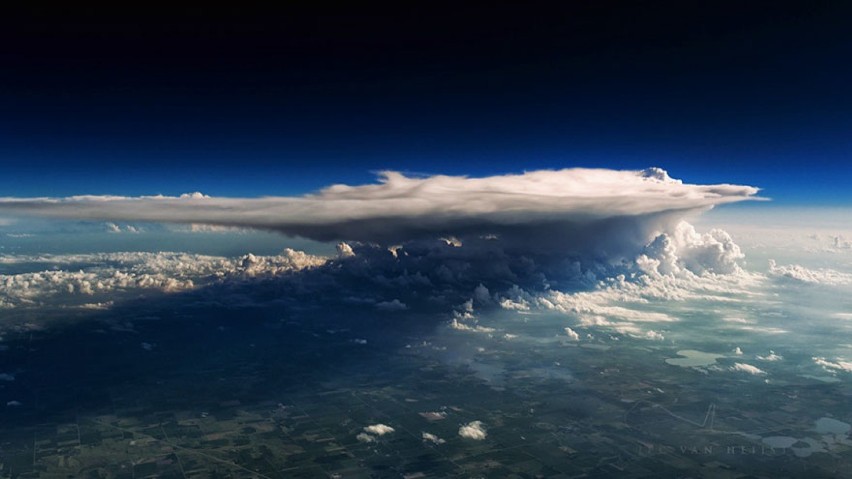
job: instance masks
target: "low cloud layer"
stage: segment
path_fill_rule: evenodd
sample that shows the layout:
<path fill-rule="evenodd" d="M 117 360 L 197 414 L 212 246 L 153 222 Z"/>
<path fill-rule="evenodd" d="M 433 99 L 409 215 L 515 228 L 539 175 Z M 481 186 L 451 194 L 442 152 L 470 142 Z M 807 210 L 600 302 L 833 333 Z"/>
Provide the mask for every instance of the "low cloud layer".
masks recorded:
<path fill-rule="evenodd" d="M 111 253 L 64 255 L 12 256 L 0 255 L 0 266 L 34 270 L 15 274 L 0 274 L 0 310 L 12 308 L 35 308 L 53 305 L 93 308 L 103 306 L 117 298 L 137 295 L 146 291 L 177 292 L 223 281 L 269 278 L 324 265 L 328 259 L 288 249 L 276 256 L 256 256 L 252 254 L 229 258 L 180 253 Z"/>
<path fill-rule="evenodd" d="M 350 241 L 372 243 L 388 246 L 413 241 L 443 237 L 463 243 L 469 240 L 485 238 L 498 239 L 507 247 L 539 251 L 562 251 L 609 256 L 621 254 L 626 246 L 644 246 L 654 233 L 665 231 L 685 216 L 719 205 L 753 198 L 758 188 L 733 185 L 691 185 L 672 179 L 661 169 L 652 168 L 642 171 L 620 171 L 601 169 L 569 169 L 477 178 L 442 176 L 415 178 L 392 172 L 381 172 L 378 184 L 358 186 L 334 185 L 313 194 L 297 197 L 233 198 L 213 198 L 198 194 L 177 197 L 151 196 L 144 197 L 80 196 L 64 198 L 7 198 L 0 200 L 0 214 L 22 215 L 117 222 L 147 222 L 195 224 L 262 229 L 322 241 Z"/>

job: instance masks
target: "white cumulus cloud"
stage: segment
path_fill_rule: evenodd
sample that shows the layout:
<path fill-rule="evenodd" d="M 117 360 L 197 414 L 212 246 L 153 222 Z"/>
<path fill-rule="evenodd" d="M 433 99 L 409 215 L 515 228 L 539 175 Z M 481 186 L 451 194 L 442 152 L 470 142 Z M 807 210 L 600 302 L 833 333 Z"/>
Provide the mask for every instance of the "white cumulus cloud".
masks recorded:
<path fill-rule="evenodd" d="M 770 350 L 768 355 L 764 356 L 759 355 L 755 358 L 762 361 L 775 362 L 783 360 L 783 356 L 776 354 L 774 351 Z"/>
<path fill-rule="evenodd" d="M 743 372 L 754 375 L 762 375 L 766 374 L 766 372 L 754 366 L 748 364 L 742 363 L 735 363 L 730 369 L 733 371 Z"/>
<path fill-rule="evenodd" d="M 382 436 L 391 433 L 395 432 L 395 428 L 382 424 L 375 424 L 364 427 L 364 431 L 371 434 L 378 436 Z"/>
<path fill-rule="evenodd" d="M 25 264 L 39 267 L 39 271 L 14 274 L 0 274 L 0 308 L 38 307 L 52 304 L 69 305 L 91 309 L 98 305 L 108 305 L 115 294 L 130 294 L 153 290 L 170 293 L 193 289 L 198 286 L 228 279 L 235 280 L 250 278 L 272 277 L 323 265 L 327 259 L 287 248 L 282 254 L 275 256 L 256 256 L 252 254 L 230 258 L 180 253 L 111 253 L 27 256 L 0 256 L 0 264 L 8 265 Z M 99 303 L 92 298 L 104 301 Z"/>
<path fill-rule="evenodd" d="M 424 442 L 429 442 L 437 445 L 444 444 L 446 441 L 435 435 L 427 432 L 422 432 L 422 438 Z"/>
<path fill-rule="evenodd" d="M 482 422 L 480 421 L 473 421 L 463 425 L 459 428 L 458 433 L 461 437 L 476 440 L 484 440 L 487 436 L 487 432 Z"/>
<path fill-rule="evenodd" d="M 815 269 L 810 269 L 797 264 L 787 265 L 778 265 L 775 261 L 770 259 L 769 262 L 769 271 L 772 275 L 793 280 L 804 283 L 830 285 L 844 285 L 852 283 L 852 275 L 827 268 Z"/>
<path fill-rule="evenodd" d="M 581 339 L 580 338 L 579 334 L 569 327 L 565 327 L 564 330 L 567 336 L 573 341 L 578 341 Z"/>
<path fill-rule="evenodd" d="M 848 372 L 852 372 L 852 362 L 843 360 L 830 361 L 825 358 L 821 357 L 813 357 L 813 361 L 827 371 L 833 372 L 840 371 Z"/>

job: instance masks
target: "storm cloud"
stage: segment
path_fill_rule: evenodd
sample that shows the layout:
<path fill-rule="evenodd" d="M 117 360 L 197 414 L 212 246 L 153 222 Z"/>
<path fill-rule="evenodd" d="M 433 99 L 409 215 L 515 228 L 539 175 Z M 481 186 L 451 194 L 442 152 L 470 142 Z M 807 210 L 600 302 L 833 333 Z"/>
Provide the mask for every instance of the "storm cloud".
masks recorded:
<path fill-rule="evenodd" d="M 480 178 L 449 176 L 410 177 L 393 171 L 381 172 L 378 183 L 359 186 L 334 185 L 312 194 L 296 197 L 218 198 L 195 193 L 178 197 L 158 196 L 129 197 L 113 196 L 78 196 L 63 198 L 5 198 L 0 201 L 0 212 L 5 214 L 99 221 L 202 224 L 269 230 L 320 241 L 364 242 L 386 246 L 427 239 L 446 238 L 461 242 L 476 239 L 498 239 L 505 247 L 540 252 L 556 251 L 605 256 L 636 252 L 622 250 L 643 246 L 658 233 L 667 231 L 685 217 L 719 205 L 754 198 L 758 188 L 734 185 L 694 185 L 670 178 L 664 170 L 651 168 L 640 171 L 620 171 L 604 169 L 578 169 L 546 170 Z"/>

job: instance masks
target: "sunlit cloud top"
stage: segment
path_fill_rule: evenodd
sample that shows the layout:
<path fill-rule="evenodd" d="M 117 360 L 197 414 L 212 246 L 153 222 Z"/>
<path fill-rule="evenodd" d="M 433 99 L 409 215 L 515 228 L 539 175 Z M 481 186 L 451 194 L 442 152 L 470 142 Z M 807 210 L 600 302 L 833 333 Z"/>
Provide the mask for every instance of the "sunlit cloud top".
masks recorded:
<path fill-rule="evenodd" d="M 312 194 L 297 197 L 213 198 L 197 193 L 177 197 L 157 196 L 130 197 L 112 196 L 76 196 L 64 198 L 7 198 L 0 200 L 0 213 L 74 219 L 132 222 L 136 221 L 203 224 L 255 228 L 324 241 L 358 241 L 388 244 L 442 236 L 467 237 L 541 237 L 553 234 L 560 236 L 569 231 L 607 228 L 613 223 L 629 222 L 635 231 L 637 220 L 643 235 L 660 225 L 644 225 L 647 218 L 680 217 L 721 204 L 756 198 L 757 187 L 735 185 L 694 185 L 670 178 L 663 169 L 651 168 L 641 171 L 620 171 L 604 169 L 579 169 L 545 170 L 480 178 L 449 176 L 412 177 L 391 171 L 379 173 L 379 183 L 359 186 L 333 185 Z"/>

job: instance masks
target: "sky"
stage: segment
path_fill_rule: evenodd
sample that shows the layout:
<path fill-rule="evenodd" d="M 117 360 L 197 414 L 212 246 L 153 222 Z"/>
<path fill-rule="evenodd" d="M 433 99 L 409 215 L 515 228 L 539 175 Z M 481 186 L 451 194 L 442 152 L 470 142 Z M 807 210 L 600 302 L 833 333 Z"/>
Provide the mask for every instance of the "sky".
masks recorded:
<path fill-rule="evenodd" d="M 390 169 L 416 174 L 488 175 L 581 166 L 621 169 L 665 168 L 673 177 L 694 183 L 729 183 L 759 186 L 775 205 L 848 205 L 852 199 L 847 180 L 852 168 L 852 91 L 850 7 L 843 2 L 808 2 L 795 5 L 673 2 L 610 4 L 496 6 L 492 5 L 365 7 L 288 6 L 266 11 L 228 7 L 199 9 L 175 7 L 167 11 L 39 6 L 9 14 L 0 35 L 0 142 L 0 196 L 65 196 L 79 194 L 174 195 L 197 190 L 216 196 L 298 195 L 335 183 L 362 184 L 374 181 L 376 171 Z"/>

